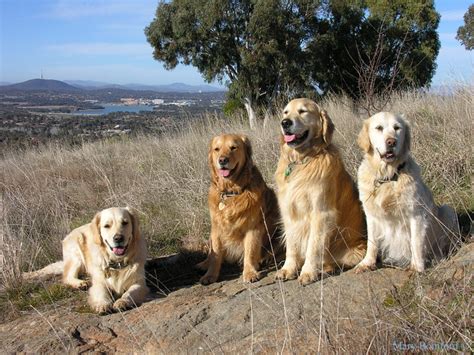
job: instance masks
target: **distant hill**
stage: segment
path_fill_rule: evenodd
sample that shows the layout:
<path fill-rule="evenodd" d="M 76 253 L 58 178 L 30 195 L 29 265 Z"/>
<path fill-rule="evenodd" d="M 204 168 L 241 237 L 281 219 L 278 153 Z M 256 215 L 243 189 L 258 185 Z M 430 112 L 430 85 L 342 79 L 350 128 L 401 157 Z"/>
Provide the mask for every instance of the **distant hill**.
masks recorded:
<path fill-rule="evenodd" d="M 148 91 L 166 93 L 203 93 L 222 92 L 226 89 L 209 85 L 190 85 L 182 83 L 175 83 L 164 85 L 127 84 L 123 85 L 94 81 L 82 80 L 70 80 L 64 81 L 45 79 L 33 79 L 24 82 L 0 86 L 0 90 L 4 91 L 11 90 L 36 91 L 72 92 L 79 92 L 83 90 L 96 90 L 111 89 L 141 91 Z"/>
<path fill-rule="evenodd" d="M 108 88 L 117 89 L 129 90 L 144 91 L 167 92 L 195 93 L 200 92 L 214 92 L 225 91 L 225 89 L 208 85 L 190 85 L 182 83 L 175 83 L 163 85 L 147 85 L 134 83 L 121 85 L 102 82 L 83 80 L 66 80 L 65 82 L 71 85 L 85 89 L 91 90 L 104 89 Z"/>
<path fill-rule="evenodd" d="M 3 90 L 13 90 L 36 91 L 44 91 L 67 92 L 77 92 L 83 89 L 68 84 L 64 82 L 56 80 L 44 79 L 33 79 L 24 82 L 3 86 L 0 88 Z"/>
<path fill-rule="evenodd" d="M 82 89 L 93 90 L 110 88 L 117 89 L 128 89 L 122 85 L 117 84 L 113 84 L 105 82 L 94 81 L 88 80 L 65 80 L 64 82 L 70 85 L 81 88 Z"/>

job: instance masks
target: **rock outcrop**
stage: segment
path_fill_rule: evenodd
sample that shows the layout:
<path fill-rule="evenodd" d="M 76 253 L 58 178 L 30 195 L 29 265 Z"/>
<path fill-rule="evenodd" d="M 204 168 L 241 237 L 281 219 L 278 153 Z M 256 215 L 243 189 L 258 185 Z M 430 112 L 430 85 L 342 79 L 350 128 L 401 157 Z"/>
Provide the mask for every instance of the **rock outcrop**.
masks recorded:
<path fill-rule="evenodd" d="M 85 303 L 86 295 L 83 291 L 79 300 L 64 301 L 41 309 L 33 309 L 15 320 L 0 325 L 0 348 L 3 353 L 19 352 L 34 353 L 66 352 L 171 353 L 228 353 L 324 352 L 335 351 L 355 353 L 368 351 L 385 352 L 393 349 L 401 332 L 399 318 L 403 316 L 401 300 L 408 297 L 407 304 L 426 297 L 435 302 L 444 302 L 443 297 L 448 297 L 446 284 L 456 287 L 472 283 L 474 244 L 466 245 L 453 257 L 422 275 L 417 275 L 403 270 L 384 268 L 358 275 L 351 270 L 305 287 L 300 286 L 296 281 L 274 282 L 274 271 L 269 271 L 257 284 L 243 284 L 236 269 L 226 270 L 223 281 L 207 286 L 196 284 L 199 276 L 188 267 L 190 261 L 178 256 L 153 262 L 148 267 L 150 283 L 156 286 L 151 298 L 140 307 L 125 312 L 102 316 L 79 311 Z"/>

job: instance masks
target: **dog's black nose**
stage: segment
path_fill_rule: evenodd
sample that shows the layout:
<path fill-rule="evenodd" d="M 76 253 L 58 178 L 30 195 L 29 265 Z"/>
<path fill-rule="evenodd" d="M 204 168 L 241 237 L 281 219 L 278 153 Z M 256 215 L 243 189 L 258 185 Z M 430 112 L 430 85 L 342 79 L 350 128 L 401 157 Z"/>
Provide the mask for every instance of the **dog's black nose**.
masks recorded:
<path fill-rule="evenodd" d="M 285 129 L 287 129 L 292 126 L 293 123 L 292 120 L 288 119 L 284 119 L 283 121 L 282 119 L 281 126 Z"/>
<path fill-rule="evenodd" d="M 395 147 L 397 142 L 397 140 L 393 138 L 389 138 L 386 140 L 386 144 L 390 147 Z"/>
<path fill-rule="evenodd" d="M 118 234 L 116 234 L 115 236 L 114 234 L 113 240 L 115 243 L 119 243 L 123 242 L 124 237 L 122 235 Z"/>
<path fill-rule="evenodd" d="M 220 157 L 219 159 L 219 163 L 220 165 L 224 165 L 228 163 L 229 161 L 228 157 Z"/>

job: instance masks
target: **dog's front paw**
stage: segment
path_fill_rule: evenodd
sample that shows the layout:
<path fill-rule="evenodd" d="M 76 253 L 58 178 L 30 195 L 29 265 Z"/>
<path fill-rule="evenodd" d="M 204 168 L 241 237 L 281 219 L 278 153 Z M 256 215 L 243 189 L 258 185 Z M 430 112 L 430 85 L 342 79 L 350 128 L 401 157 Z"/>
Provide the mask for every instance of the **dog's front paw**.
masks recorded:
<path fill-rule="evenodd" d="M 94 311 L 100 314 L 107 314 L 112 312 L 112 303 L 100 303 L 102 304 L 97 304 L 91 307 L 95 310 Z"/>
<path fill-rule="evenodd" d="M 278 270 L 275 276 L 275 279 L 278 280 L 288 280 L 295 279 L 296 277 L 296 270 L 292 270 L 283 268 L 279 270 Z"/>
<path fill-rule="evenodd" d="M 260 277 L 259 273 L 255 270 L 244 270 L 243 275 L 243 282 L 247 282 L 245 283 L 251 282 L 249 283 L 258 281 Z"/>
<path fill-rule="evenodd" d="M 195 265 L 194 268 L 198 269 L 199 270 L 206 271 L 208 268 L 208 261 L 207 259 Z"/>
<path fill-rule="evenodd" d="M 303 286 L 307 285 L 316 281 L 319 279 L 318 274 L 319 273 L 311 272 L 302 272 L 298 279 L 299 284 Z"/>
<path fill-rule="evenodd" d="M 73 288 L 74 289 L 87 289 L 89 286 L 90 285 L 88 281 L 74 278 L 68 278 L 63 281 L 65 284 Z"/>
<path fill-rule="evenodd" d="M 408 271 L 416 272 L 419 273 L 423 273 L 425 270 L 424 265 L 420 265 L 412 263 L 408 269 Z"/>
<path fill-rule="evenodd" d="M 89 286 L 89 283 L 87 281 L 83 280 L 80 280 L 74 283 L 75 284 L 70 284 L 71 286 L 72 287 L 76 289 L 86 290 Z"/>
<path fill-rule="evenodd" d="M 203 285 L 208 285 L 213 283 L 217 281 L 218 277 L 218 275 L 208 274 L 206 274 L 200 278 L 200 283 Z"/>
<path fill-rule="evenodd" d="M 83 280 L 78 284 L 77 288 L 83 290 L 85 290 L 89 288 L 90 284 L 88 281 Z"/>
<path fill-rule="evenodd" d="M 132 303 L 131 300 L 127 299 L 119 298 L 121 299 L 116 300 L 113 305 L 114 310 L 119 311 L 123 311 L 132 307 Z"/>
<path fill-rule="evenodd" d="M 356 274 L 360 274 L 365 272 L 374 270 L 376 269 L 376 265 L 374 264 L 366 264 L 361 262 L 354 268 L 354 271 Z"/>

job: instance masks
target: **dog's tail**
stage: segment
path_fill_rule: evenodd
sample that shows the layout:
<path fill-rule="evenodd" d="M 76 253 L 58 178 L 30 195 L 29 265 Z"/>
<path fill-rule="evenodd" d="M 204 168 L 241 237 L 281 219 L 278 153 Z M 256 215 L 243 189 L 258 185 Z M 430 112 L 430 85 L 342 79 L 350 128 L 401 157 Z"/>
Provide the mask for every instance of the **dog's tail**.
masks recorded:
<path fill-rule="evenodd" d="M 439 237 L 444 242 L 443 247 L 445 253 L 447 248 L 450 252 L 458 247 L 460 242 L 460 235 L 461 235 L 457 216 L 453 208 L 447 205 L 441 205 L 438 210 L 438 222 Z"/>
<path fill-rule="evenodd" d="M 60 261 L 50 264 L 43 268 L 42 269 L 31 272 L 27 272 L 22 275 L 25 280 L 33 280 L 37 279 L 39 280 L 43 280 L 62 274 L 64 269 L 64 263 L 63 261 Z"/>

